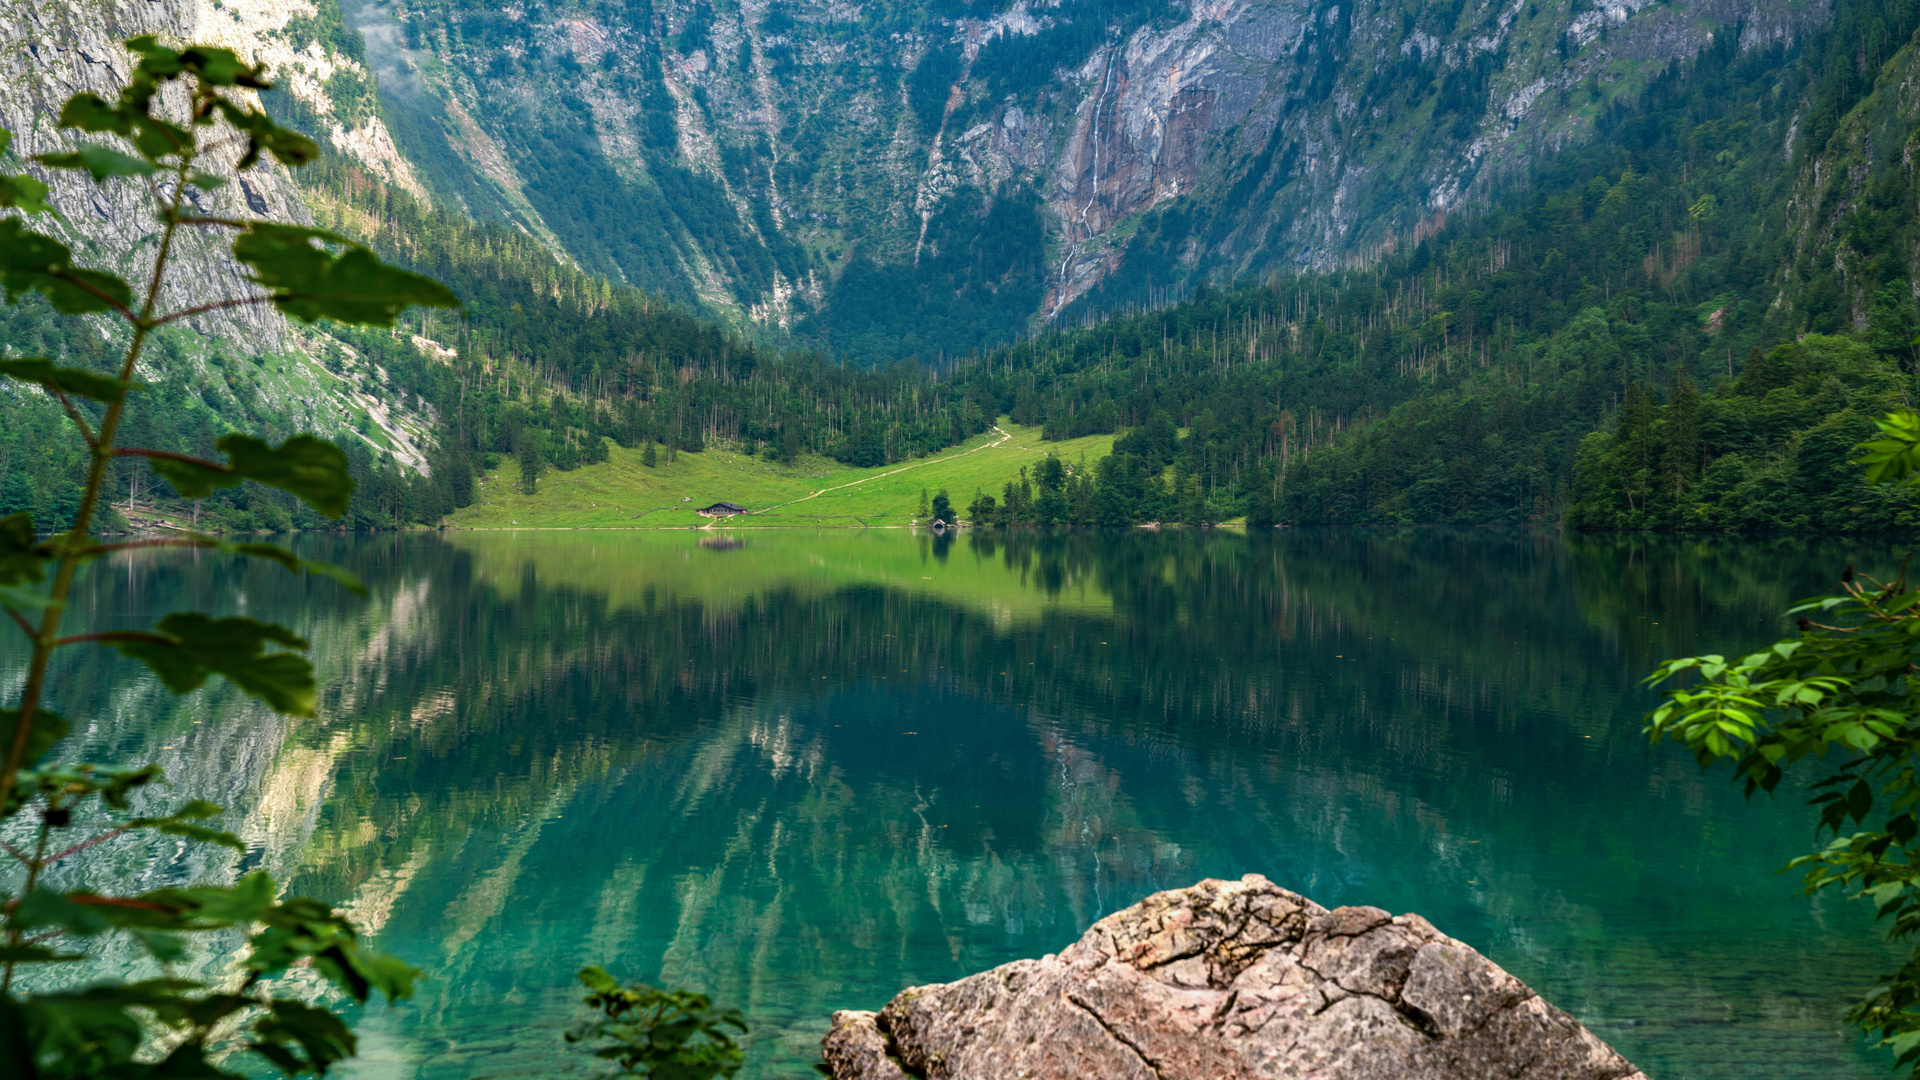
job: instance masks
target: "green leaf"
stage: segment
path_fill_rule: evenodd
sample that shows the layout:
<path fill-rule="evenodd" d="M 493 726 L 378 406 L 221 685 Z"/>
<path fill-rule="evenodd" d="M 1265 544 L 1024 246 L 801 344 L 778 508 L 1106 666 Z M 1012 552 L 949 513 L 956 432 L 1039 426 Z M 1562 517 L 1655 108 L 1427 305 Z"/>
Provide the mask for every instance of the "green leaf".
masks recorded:
<path fill-rule="evenodd" d="M 151 115 L 151 103 L 162 82 L 179 73 L 159 74 L 144 60 L 114 105 L 91 93 L 75 94 L 63 106 L 59 121 L 61 126 L 92 133 L 117 134 L 130 140 L 139 155 L 152 162 L 190 150 L 194 145 L 192 136 L 187 130 Z"/>
<path fill-rule="evenodd" d="M 236 167 L 240 169 L 251 168 L 264 151 L 287 167 L 299 167 L 317 159 L 319 152 L 317 144 L 301 133 L 279 125 L 263 112 L 241 108 L 223 99 L 217 102 L 217 107 L 228 122 L 248 135 L 248 147 Z"/>
<path fill-rule="evenodd" d="M 111 929 L 113 924 L 96 911 L 74 902 L 65 895 L 42 887 L 28 892 L 19 902 L 12 915 L 12 925 L 22 930 L 57 929 L 80 936 L 90 936 Z"/>
<path fill-rule="evenodd" d="M 218 546 L 222 550 L 245 556 L 265 558 L 278 563 L 294 574 L 303 571 L 313 575 L 328 577 L 357 594 L 366 595 L 368 591 L 355 574 L 344 567 L 324 561 L 302 559 L 283 547 L 264 543 L 236 543 L 221 541 Z"/>
<path fill-rule="evenodd" d="M 92 133 L 108 133 L 131 136 L 132 128 L 128 118 L 120 108 L 91 93 L 82 93 L 71 96 L 63 106 L 59 119 L 60 126 Z"/>
<path fill-rule="evenodd" d="M 44 183 L 29 175 L 21 174 L 0 174 L 0 207 L 17 208 L 28 214 L 49 212 L 52 208 L 44 201 L 49 190 Z M 11 144 L 14 134 L 9 130 L 0 126 L 0 154 L 4 154 Z"/>
<path fill-rule="evenodd" d="M 27 230 L 19 218 L 0 219 L 0 281 L 9 304 L 26 291 L 38 291 L 44 294 L 57 310 L 69 315 L 130 308 L 132 293 L 127 283 L 113 275 L 73 266 L 70 248 L 51 237 Z"/>
<path fill-rule="evenodd" d="M 275 305 L 289 316 L 309 323 L 326 317 L 349 324 L 389 327 L 408 306 L 457 307 L 460 300 L 443 285 L 427 277 L 383 264 L 371 251 L 340 236 L 322 230 L 258 222 L 233 242 L 234 256 L 254 269 L 254 280 L 272 290 Z M 322 244 L 343 248 L 337 256 Z"/>
<path fill-rule="evenodd" d="M 291 492 L 329 518 L 338 518 L 346 512 L 354 486 L 344 452 L 328 441 L 307 434 L 295 435 L 276 449 L 253 437 L 235 433 L 222 437 L 215 446 L 229 455 L 229 466 L 166 458 L 152 458 L 152 471 L 168 480 L 183 497 L 204 498 L 217 488 L 233 487 L 247 479 Z"/>
<path fill-rule="evenodd" d="M 171 814 L 163 817 L 141 817 L 127 822 L 125 827 L 132 829 L 146 828 L 200 842 L 214 843 L 244 852 L 247 846 L 231 833 L 197 824 L 196 821 L 219 816 L 225 813 L 224 808 L 206 801 L 193 800 Z"/>
<path fill-rule="evenodd" d="M 78 150 L 65 153 L 36 155 L 35 160 L 52 168 L 67 169 L 83 169 L 97 182 L 117 177 L 131 177 L 151 175 L 158 171 L 156 166 L 145 160 L 102 146 L 87 146 Z"/>
<path fill-rule="evenodd" d="M 157 36 L 148 34 L 138 36 L 124 41 L 124 46 L 130 51 L 140 54 L 142 58 L 137 67 L 138 74 L 157 79 L 168 79 L 182 74 L 186 69 L 180 52 L 160 44 Z"/>
<path fill-rule="evenodd" d="M 174 934 L 161 931 L 136 928 L 130 931 L 142 944 L 153 958 L 162 963 L 176 962 L 186 957 L 187 949 L 181 938 Z"/>
<path fill-rule="evenodd" d="M 70 394 L 108 402 L 115 400 L 126 389 L 119 380 L 79 368 L 56 366 L 53 361 L 43 358 L 22 358 L 18 359 L 0 359 L 0 375 L 24 382 L 29 382 Z"/>
<path fill-rule="evenodd" d="M 44 708 L 36 708 L 21 765 L 23 769 L 30 768 L 42 758 L 56 743 L 70 732 L 70 725 L 64 718 Z M 0 758 L 10 749 L 19 729 L 20 709 L 0 710 Z"/>
<path fill-rule="evenodd" d="M 268 1005 L 268 1014 L 255 1022 L 254 1029 L 255 1039 L 249 1046 L 291 1074 L 306 1071 L 324 1074 L 329 1066 L 355 1054 L 357 1040 L 346 1024 L 332 1012 L 289 999 L 275 999 Z M 304 1060 L 286 1050 L 295 1045 L 304 1053 Z"/>
<path fill-rule="evenodd" d="M 0 207 L 16 208 L 28 214 L 52 213 L 52 207 L 46 200 L 49 190 L 45 184 L 32 176 L 24 174 L 0 174 Z"/>
<path fill-rule="evenodd" d="M 583 968 L 578 974 L 579 981 L 591 990 L 602 993 L 610 993 L 620 990 L 618 982 L 602 968 L 596 965 Z"/>
<path fill-rule="evenodd" d="M 51 598 L 45 594 L 18 586 L 0 585 L 0 610 L 16 611 L 23 614 L 41 612 L 51 605 Z"/>
<path fill-rule="evenodd" d="M 265 64 L 249 65 L 229 49 L 200 45 L 195 45 L 177 54 L 175 61 L 181 69 L 194 75 L 208 86 L 229 86 L 267 91 L 273 87 L 265 78 Z"/>
<path fill-rule="evenodd" d="M 1874 423 L 1886 437 L 1860 444 L 1861 455 L 1854 463 L 1866 466 L 1865 473 L 1869 483 L 1916 482 L 1916 471 L 1920 469 L 1920 414 L 1908 409 L 1897 409 Z"/>
<path fill-rule="evenodd" d="M 44 563 L 51 557 L 40 545 L 30 514 L 23 512 L 0 518 L 0 585 L 35 584 L 45 579 Z"/>
<path fill-rule="evenodd" d="M 89 959 L 89 955 L 84 953 L 58 953 L 51 949 L 39 946 L 10 946 L 0 945 L 0 963 L 29 963 L 74 961 Z"/>
<path fill-rule="evenodd" d="M 262 870 L 244 876 L 232 886 L 201 886 L 153 891 L 141 896 L 142 901 L 176 909 L 203 926 L 229 926 L 255 923 L 266 917 L 274 906 L 275 886 L 270 876 Z"/>
<path fill-rule="evenodd" d="M 175 613 L 159 621 L 156 634 L 112 643 L 122 653 L 146 663 L 172 692 L 185 694 L 202 686 L 210 675 L 219 674 L 247 694 L 261 699 L 278 711 L 298 715 L 312 715 L 317 696 L 312 667 L 305 658 L 288 652 L 265 653 L 268 643 L 299 649 L 307 648 L 307 642 L 285 628 L 242 617 L 214 618 L 198 613 Z"/>

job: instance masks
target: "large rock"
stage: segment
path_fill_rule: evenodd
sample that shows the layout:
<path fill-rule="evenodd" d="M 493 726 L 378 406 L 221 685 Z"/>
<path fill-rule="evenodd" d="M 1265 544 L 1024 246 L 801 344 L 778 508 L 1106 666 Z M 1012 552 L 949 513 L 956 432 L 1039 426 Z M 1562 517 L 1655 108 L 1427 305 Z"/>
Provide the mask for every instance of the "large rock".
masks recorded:
<path fill-rule="evenodd" d="M 839 1011 L 824 1044 L 824 1058 L 835 1080 L 1086 1080 L 1230 1080 L 1273 1077 L 1324 1080 L 1646 1080 L 1638 1070 L 1579 1024 L 1474 950 L 1442 934 L 1419 915 L 1394 916 L 1371 906 L 1327 909 L 1256 874 L 1236 882 L 1215 880 L 1160 894 L 1101 920 L 1059 956 L 1018 961 L 948 984 L 906 989 L 878 1012 Z"/>

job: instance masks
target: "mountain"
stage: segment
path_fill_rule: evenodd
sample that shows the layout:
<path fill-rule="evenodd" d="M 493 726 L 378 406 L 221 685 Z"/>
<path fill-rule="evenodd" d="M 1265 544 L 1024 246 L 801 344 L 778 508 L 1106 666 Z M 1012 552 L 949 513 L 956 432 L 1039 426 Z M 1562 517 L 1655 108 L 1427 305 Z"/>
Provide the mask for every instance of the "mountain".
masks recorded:
<path fill-rule="evenodd" d="M 1911 528 L 1920 515 L 1904 495 L 1866 490 L 1849 458 L 1877 415 L 1910 399 L 1916 376 L 1920 228 L 1909 147 L 1920 125 L 1913 95 L 1920 3 L 1842 0 L 1829 23 L 1792 42 L 1748 50 L 1729 37 L 1595 117 L 1595 138 L 1539 161 L 1528 184 L 1365 266 L 1291 275 L 1033 338 L 992 354 L 962 375 L 1021 420 L 1065 437 L 1130 428 L 1101 472 L 1114 491 L 1085 500 L 1100 521 L 1257 519 L 1329 524 L 1572 524 L 1581 527 L 1844 531 Z"/>
<path fill-rule="evenodd" d="M 292 72 L 294 95 L 340 148 L 409 190 L 524 229 L 585 269 L 858 360 L 963 355 L 1015 337 L 1034 319 L 1182 296 L 1199 282 L 1355 264 L 1389 253 L 1526 179 L 1548 155 L 1587 143 L 1609 106 L 1634 99 L 1666 69 L 1731 36 L 1745 52 L 1794 39 L 1827 19 L 1828 5 L 1721 0 L 1687 3 L 1309 3 L 1268 0 L 1183 4 L 1146 0 L 896 3 L 567 0 L 503 5 L 486 0 L 316 0 L 311 10 L 280 0 L 235 0 L 224 9 Z"/>
<path fill-rule="evenodd" d="M 267 107 L 325 140 L 328 154 L 298 181 L 270 168 L 217 197 L 343 230 L 455 286 L 470 302 L 464 316 L 387 335 L 206 322 L 174 339 L 161 435 L 198 445 L 226 425 L 321 426 L 393 474 L 365 524 L 434 519 L 471 497 L 471 476 L 497 454 L 577 468 L 603 459 L 604 440 L 881 464 L 955 444 L 1005 412 L 1056 437 L 1121 432 L 1113 462 L 1006 488 L 997 517 L 1009 522 L 1270 519 L 1332 523 L 1521 522 L 1723 527 L 1791 525 L 1781 514 L 1704 512 L 1784 491 L 1777 464 L 1817 444 L 1795 484 L 1818 486 L 1844 463 L 1844 437 L 1912 374 L 1914 244 L 1906 71 L 1920 0 L 1837 0 L 1836 4 L 1290 8 L 1252 3 L 1199 9 L 1068 3 L 1045 9 L 557 4 L 484 9 L 465 0 L 396 0 L 386 7 L 256 0 L 119 6 L 71 0 L 16 12 L 15 85 L 42 88 L 3 97 L 26 153 L 52 146 L 44 115 L 68 88 L 112 83 L 115 38 L 150 28 L 234 44 L 274 63 L 282 85 Z M 0 508 L 25 499 L 57 515 L 48 405 L 0 444 Z M 93 211 L 73 221 L 95 255 L 140 257 L 128 207 L 62 188 Z M 8 348 L 40 347 L 50 324 L 28 307 L 3 331 Z M 1738 400 L 1788 390 L 1758 425 Z M 220 251 L 205 251 L 202 284 L 234 272 Z M 81 356 L 99 343 L 69 333 L 56 347 Z M 301 396 L 294 376 L 345 394 Z M 929 362 L 864 368 L 906 354 Z"/>

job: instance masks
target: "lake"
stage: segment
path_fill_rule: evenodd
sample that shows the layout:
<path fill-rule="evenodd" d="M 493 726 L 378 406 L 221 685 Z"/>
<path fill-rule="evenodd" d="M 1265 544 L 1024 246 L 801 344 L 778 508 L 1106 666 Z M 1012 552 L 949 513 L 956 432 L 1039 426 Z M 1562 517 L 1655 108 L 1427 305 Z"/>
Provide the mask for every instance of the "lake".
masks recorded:
<path fill-rule="evenodd" d="M 807 1077 L 832 1009 L 879 1007 L 899 989 L 1061 949 L 1097 918 L 1163 888 L 1257 871 L 1328 906 L 1361 903 L 1424 914 L 1574 1014 L 1655 1078 L 1886 1077 L 1888 1062 L 1846 1030 L 1843 1009 L 1894 959 L 1859 903 L 1805 897 L 1776 869 L 1811 844 L 1813 816 L 1796 793 L 1752 802 L 1676 748 L 1647 751 L 1640 720 L 1654 698 L 1638 681 L 1662 656 L 1752 648 L 1779 634 L 1788 602 L 1822 590 L 1844 567 L 1889 568 L 1900 553 L 1883 541 L 1671 539 L 1474 530 L 966 534 L 720 530 L 300 536 L 297 547 L 360 572 L 372 596 L 213 557 L 120 557 L 93 573 L 70 625 L 79 630 L 144 623 L 180 605 L 279 620 L 313 639 L 324 692 L 319 719 L 279 719 L 220 686 L 177 701 L 112 654 L 68 651 L 54 704 L 77 723 L 74 755 L 165 764 L 176 790 L 243 810 L 244 858 L 129 843 L 70 875 L 130 873 L 156 884 L 265 866 L 296 890 L 348 906 L 379 944 L 428 972 L 415 1000 L 361 1015 L 362 1057 L 343 1073 L 364 1080 L 558 1076 L 585 1069 L 559 1035 L 580 1014 L 574 972 L 596 962 L 622 977 L 696 987 L 745 1012 L 754 1026 L 750 1077 Z M 0 691 L 17 694 L 20 651 L 0 652 Z"/>

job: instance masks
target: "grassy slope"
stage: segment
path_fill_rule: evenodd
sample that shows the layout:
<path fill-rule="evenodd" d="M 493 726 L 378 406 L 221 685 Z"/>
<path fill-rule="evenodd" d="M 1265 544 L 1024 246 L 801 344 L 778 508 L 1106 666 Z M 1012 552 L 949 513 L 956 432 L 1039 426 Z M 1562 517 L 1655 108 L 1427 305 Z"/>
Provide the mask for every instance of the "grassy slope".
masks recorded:
<path fill-rule="evenodd" d="M 789 467 L 720 450 L 682 454 L 670 465 L 662 455 L 653 469 L 641 465 L 641 451 L 613 447 L 610 462 L 543 476 L 536 496 L 520 494 L 518 464 L 510 459 L 478 485 L 475 504 L 455 513 L 448 521 L 456 528 L 652 528 L 709 524 L 694 509 L 723 500 L 750 507 L 754 513 L 724 523 L 733 527 L 908 526 L 916 515 L 923 488 L 930 496 L 945 488 L 957 509 L 964 509 L 978 490 L 997 496 L 1023 465 L 1030 470 L 1048 453 L 1057 454 L 1077 471 L 1083 454 L 1089 466 L 1110 452 L 1113 436 L 1106 435 L 1042 444 L 1038 427 L 1023 427 L 1002 419 L 996 429 L 937 456 L 870 469 L 851 468 L 824 458 L 802 458 Z"/>

